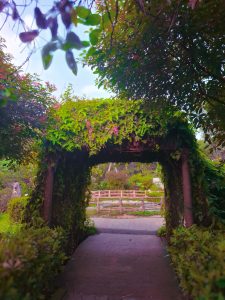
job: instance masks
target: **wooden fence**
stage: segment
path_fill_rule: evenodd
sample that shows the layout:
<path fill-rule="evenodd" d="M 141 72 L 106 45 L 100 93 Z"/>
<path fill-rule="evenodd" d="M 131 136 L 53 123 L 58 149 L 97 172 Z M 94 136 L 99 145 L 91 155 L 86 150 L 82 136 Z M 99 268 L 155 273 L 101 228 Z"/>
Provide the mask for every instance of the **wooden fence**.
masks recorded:
<path fill-rule="evenodd" d="M 147 191 L 131 190 L 100 190 L 96 191 L 91 191 L 91 199 L 90 204 L 96 204 L 97 212 L 104 211 L 109 211 L 107 212 L 115 211 L 119 211 L 121 214 L 125 212 L 132 211 L 136 211 L 140 210 L 141 211 L 160 210 L 164 197 L 162 196 L 154 197 L 148 196 Z"/>

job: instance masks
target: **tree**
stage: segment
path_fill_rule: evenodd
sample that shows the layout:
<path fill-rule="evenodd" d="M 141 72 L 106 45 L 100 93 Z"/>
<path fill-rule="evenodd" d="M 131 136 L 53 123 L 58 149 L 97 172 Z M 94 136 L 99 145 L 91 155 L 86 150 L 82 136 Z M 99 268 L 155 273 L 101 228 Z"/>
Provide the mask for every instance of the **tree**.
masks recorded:
<path fill-rule="evenodd" d="M 165 1 L 154 0 L 143 2 L 143 11 L 136 7 L 132 1 L 127 1 L 124 5 L 116 6 L 115 1 L 111 1 L 109 6 L 106 1 L 98 7 L 102 15 L 110 11 L 114 11 L 114 26 L 106 22 L 101 24 L 100 29 L 99 43 L 89 49 L 86 56 L 87 63 L 91 66 L 99 76 L 99 84 L 114 91 L 117 95 L 131 99 L 143 98 L 153 104 L 160 101 L 177 107 L 186 112 L 197 128 L 202 126 L 208 139 L 211 135 L 216 136 L 220 144 L 224 143 L 225 89 L 225 66 L 224 62 L 225 48 L 224 21 L 225 17 L 224 4 L 224 0 L 201 1 L 194 10 L 187 6 L 187 1 L 171 1 L 170 5 Z"/>
<path fill-rule="evenodd" d="M 23 160 L 26 155 L 31 154 L 34 138 L 42 134 L 43 126 L 48 108 L 56 101 L 51 94 L 55 87 L 47 83 L 42 83 L 37 76 L 28 74 L 22 74 L 18 72 L 16 68 L 10 61 L 10 56 L 5 54 L 3 50 L 4 46 L 2 38 L 0 41 L 0 75 L 1 79 L 0 86 L 0 159 L 4 158 L 15 159 L 19 161 Z"/>

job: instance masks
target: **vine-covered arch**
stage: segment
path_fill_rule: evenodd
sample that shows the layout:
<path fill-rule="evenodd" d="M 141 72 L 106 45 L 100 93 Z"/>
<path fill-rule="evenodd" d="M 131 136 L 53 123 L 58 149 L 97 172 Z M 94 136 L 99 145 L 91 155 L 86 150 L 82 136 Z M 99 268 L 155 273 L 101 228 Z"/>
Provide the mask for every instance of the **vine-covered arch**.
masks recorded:
<path fill-rule="evenodd" d="M 40 212 L 46 222 L 52 226 L 61 226 L 68 231 L 72 244 L 76 243 L 85 220 L 85 210 L 87 203 L 91 167 L 96 164 L 108 162 L 130 162 L 135 161 L 147 163 L 157 161 L 161 163 L 164 175 L 165 193 L 165 212 L 168 234 L 174 228 L 182 224 L 190 226 L 194 223 L 201 223 L 210 221 L 203 181 L 197 175 L 202 169 L 202 160 L 198 152 L 194 133 L 182 113 L 170 109 L 152 110 L 151 107 L 141 101 L 109 100 L 75 101 L 69 100 L 56 107 L 51 111 L 45 136 L 43 156 L 37 180 L 37 186 L 30 201 L 29 210 L 32 215 Z"/>

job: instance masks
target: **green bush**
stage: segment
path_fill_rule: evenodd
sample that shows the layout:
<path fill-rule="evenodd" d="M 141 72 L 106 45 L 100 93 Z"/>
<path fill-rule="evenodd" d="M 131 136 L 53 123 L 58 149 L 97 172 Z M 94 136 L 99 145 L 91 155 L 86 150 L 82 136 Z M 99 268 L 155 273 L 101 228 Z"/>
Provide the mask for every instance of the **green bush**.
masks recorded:
<path fill-rule="evenodd" d="M 194 299 L 203 300 L 221 300 L 225 299 L 223 295 L 225 295 L 225 246 L 224 231 L 220 230 L 212 231 L 208 229 L 193 226 L 189 229 L 181 227 L 175 230 L 171 239 L 171 244 L 169 247 L 169 252 L 180 282 L 181 287 Z"/>
<path fill-rule="evenodd" d="M 166 237 L 166 227 L 167 226 L 163 225 L 157 230 L 157 236 L 162 237 Z"/>
<path fill-rule="evenodd" d="M 10 200 L 8 204 L 8 208 L 7 211 L 9 215 L 11 220 L 14 222 L 22 222 L 24 215 L 24 211 L 28 201 L 28 197 L 18 197 Z"/>
<path fill-rule="evenodd" d="M 4 235 L 5 234 L 9 234 L 14 235 L 12 234 L 17 234 L 20 229 L 21 229 L 22 225 L 23 224 L 15 223 L 11 222 L 11 221 L 8 214 L 6 213 L 1 214 L 0 212 L 0 234 Z"/>
<path fill-rule="evenodd" d="M 163 189 L 157 185 L 156 184 L 152 184 L 150 187 L 150 189 L 152 192 L 155 191 L 159 191 L 163 193 Z"/>
<path fill-rule="evenodd" d="M 129 184 L 131 188 L 137 188 L 142 190 L 146 190 L 150 188 L 152 184 L 153 174 L 146 174 L 144 175 L 140 173 L 139 173 L 131 176 L 128 180 L 128 184 Z"/>
<path fill-rule="evenodd" d="M 53 286 L 53 281 L 55 276 L 59 271 L 61 266 L 65 260 L 65 256 L 63 251 L 64 237 L 63 231 L 59 228 L 53 230 L 47 227 L 37 228 L 32 228 L 22 229 L 17 235 L 4 237 L 0 242 L 0 299 L 9 300 L 29 300 L 44 299 L 44 295 L 48 294 Z"/>
<path fill-rule="evenodd" d="M 149 197 L 163 197 L 164 196 L 164 192 L 162 191 L 148 191 L 147 194 Z"/>

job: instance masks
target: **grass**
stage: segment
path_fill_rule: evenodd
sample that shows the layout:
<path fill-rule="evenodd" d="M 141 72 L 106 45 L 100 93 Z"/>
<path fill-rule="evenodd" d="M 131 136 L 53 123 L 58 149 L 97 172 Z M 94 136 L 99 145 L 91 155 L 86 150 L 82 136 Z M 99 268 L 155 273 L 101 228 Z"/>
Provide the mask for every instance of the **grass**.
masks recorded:
<path fill-rule="evenodd" d="M 148 216 L 161 215 L 161 212 L 159 211 L 134 211 L 132 212 L 128 212 L 126 213 L 130 215 L 141 216 Z"/>
<path fill-rule="evenodd" d="M 98 214 L 96 209 L 91 209 L 93 210 L 86 210 L 86 214 L 88 217 L 97 216 L 119 216 L 124 214 L 128 215 L 141 216 L 148 216 L 161 215 L 161 212 L 159 211 L 136 211 L 128 212 L 124 211 L 122 214 L 117 210 L 106 211 L 100 211 Z"/>
<path fill-rule="evenodd" d="M 21 227 L 21 224 L 13 223 L 11 222 L 8 214 L 7 213 L 3 213 L 1 214 L 0 215 L 0 234 L 4 234 L 8 233 L 13 234 L 17 233 Z"/>
<path fill-rule="evenodd" d="M 89 202 L 88 207 L 95 207 L 98 206 L 94 203 L 90 203 Z"/>
<path fill-rule="evenodd" d="M 86 210 L 86 216 L 89 217 L 97 215 L 97 210 L 95 209 L 91 210 Z"/>

